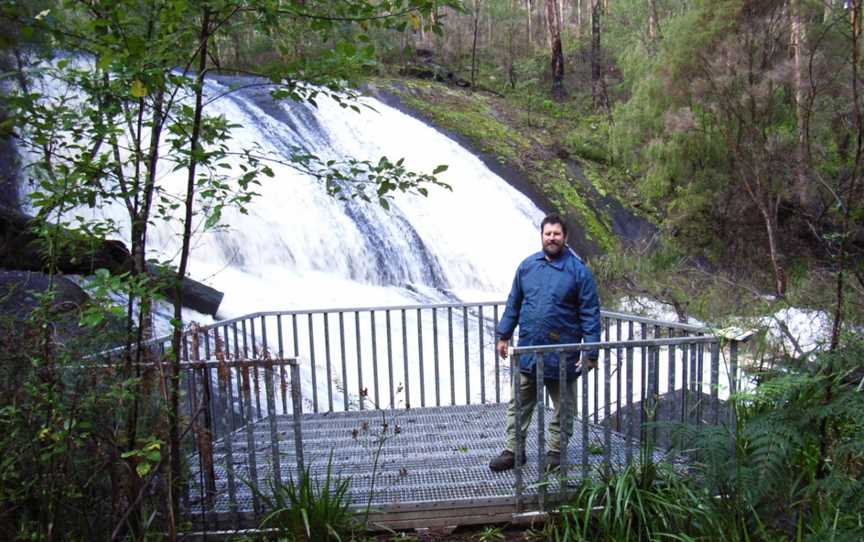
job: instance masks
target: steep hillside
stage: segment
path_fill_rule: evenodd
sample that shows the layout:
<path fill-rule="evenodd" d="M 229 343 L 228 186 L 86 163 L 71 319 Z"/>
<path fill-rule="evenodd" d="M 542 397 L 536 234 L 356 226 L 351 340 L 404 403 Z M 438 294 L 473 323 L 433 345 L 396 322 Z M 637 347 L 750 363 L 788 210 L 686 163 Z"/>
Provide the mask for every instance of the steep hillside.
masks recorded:
<path fill-rule="evenodd" d="M 640 208 L 626 174 L 611 164 L 602 146 L 593 144 L 607 127 L 605 119 L 582 114 L 568 105 L 545 101 L 504 98 L 482 90 L 475 91 L 424 79 L 379 79 L 370 82 L 368 90 L 378 98 L 441 129 L 480 156 L 487 166 L 529 197 L 545 212 L 558 212 L 566 216 L 570 227 L 570 243 L 579 253 L 589 257 L 612 252 L 622 244 L 647 243 L 656 231 L 648 214 Z"/>

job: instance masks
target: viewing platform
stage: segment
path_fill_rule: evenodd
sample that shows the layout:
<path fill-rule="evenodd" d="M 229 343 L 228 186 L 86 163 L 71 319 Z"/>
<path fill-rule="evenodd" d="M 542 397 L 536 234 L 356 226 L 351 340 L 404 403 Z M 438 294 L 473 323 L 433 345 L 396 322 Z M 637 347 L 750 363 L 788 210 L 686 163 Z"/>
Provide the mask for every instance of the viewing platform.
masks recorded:
<path fill-rule="evenodd" d="M 348 480 L 352 506 L 362 518 L 368 509 L 369 528 L 404 529 L 512 521 L 520 515 L 550 511 L 585 478 L 620 469 L 640 458 L 640 448 L 647 437 L 656 442 L 658 421 L 703 424 L 734 423 L 733 413 L 721 404 L 738 386 L 738 341 L 721 339 L 705 328 L 604 311 L 601 343 L 512 348 L 509 360 L 501 360 L 494 346 L 494 329 L 503 306 L 503 302 L 258 313 L 189 331 L 183 353 L 184 408 L 192 426 L 186 437 L 189 479 L 180 506 L 197 534 L 258 528 L 274 483 L 283 483 L 309 468 L 313 482 L 323 483 L 329 468 L 333 479 Z M 511 397 L 511 377 L 520 356 L 535 351 L 599 350 L 598 367 L 579 380 L 579 392 L 574 405 L 574 427 L 560 471 L 546 475 L 543 464 L 549 400 L 540 401 L 526 436 L 527 465 L 496 474 L 487 465 L 504 447 L 506 407 Z M 652 446 L 653 461 L 681 461 Z M 156 355 L 168 347 L 157 341 Z"/>

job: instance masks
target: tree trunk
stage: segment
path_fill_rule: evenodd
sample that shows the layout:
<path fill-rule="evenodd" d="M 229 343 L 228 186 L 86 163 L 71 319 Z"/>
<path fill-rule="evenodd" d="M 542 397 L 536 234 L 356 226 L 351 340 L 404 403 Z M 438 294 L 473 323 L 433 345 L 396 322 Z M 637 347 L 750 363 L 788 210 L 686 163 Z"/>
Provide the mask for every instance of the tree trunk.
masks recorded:
<path fill-rule="evenodd" d="M 476 54 L 478 34 L 479 23 L 478 12 L 477 14 L 478 3 L 475 3 L 474 21 L 472 50 L 471 59 L 471 84 L 472 90 L 475 86 L 476 70 Z"/>
<path fill-rule="evenodd" d="M 648 32 L 649 38 L 652 44 L 658 40 L 661 34 L 657 4 L 657 0 L 649 0 L 649 21 Z"/>
<path fill-rule="evenodd" d="M 592 0 L 592 6 L 591 16 L 592 30 L 591 64 L 592 80 L 592 102 L 595 109 L 606 107 L 607 103 L 605 92 L 605 87 L 602 76 L 601 49 L 601 28 L 600 24 L 601 10 L 601 0 Z"/>
<path fill-rule="evenodd" d="M 526 14 L 527 36 L 528 53 L 530 54 L 533 48 L 532 43 L 533 43 L 532 34 L 532 0 L 525 0 L 526 6 Z"/>
<path fill-rule="evenodd" d="M 560 17 L 556 0 L 546 0 L 546 11 L 548 27 L 551 58 L 550 62 L 552 79 L 552 95 L 559 98 L 563 96 L 564 92 L 563 84 L 564 68 L 564 64 L 563 51 L 561 42 Z"/>
<path fill-rule="evenodd" d="M 575 34 L 577 39 L 581 38 L 582 34 L 583 16 L 583 0 L 576 0 L 574 7 L 575 11 Z"/>
<path fill-rule="evenodd" d="M 796 163 L 796 178 L 795 193 L 802 207 L 806 209 L 811 208 L 813 197 L 813 188 L 809 174 L 811 161 L 809 143 L 809 123 L 810 119 L 807 89 L 809 78 L 805 76 L 806 68 L 805 64 L 806 36 L 802 13 L 801 0 L 790 0 L 790 31 L 793 53 L 793 71 L 797 126 Z"/>
<path fill-rule="evenodd" d="M 566 5 L 565 4 L 565 0 L 559 0 L 557 7 L 557 12 L 559 35 L 562 30 L 562 28 L 566 28 L 565 19 L 564 17 Z"/>

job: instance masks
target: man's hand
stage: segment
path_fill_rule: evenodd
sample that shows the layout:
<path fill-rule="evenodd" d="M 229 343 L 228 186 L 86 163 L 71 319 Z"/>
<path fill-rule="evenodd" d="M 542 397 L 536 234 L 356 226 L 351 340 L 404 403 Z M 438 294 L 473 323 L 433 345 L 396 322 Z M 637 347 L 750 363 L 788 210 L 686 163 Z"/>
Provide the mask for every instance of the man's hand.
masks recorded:
<path fill-rule="evenodd" d="M 596 368 L 598 362 L 597 359 L 586 359 L 585 362 L 585 369 L 588 369 L 584 372 L 588 372 L 595 368 Z M 576 369 L 579 370 L 584 369 L 581 357 L 576 363 Z"/>
<path fill-rule="evenodd" d="M 496 346 L 499 356 L 504 359 L 507 359 L 508 353 L 509 341 L 505 339 L 497 340 Z"/>

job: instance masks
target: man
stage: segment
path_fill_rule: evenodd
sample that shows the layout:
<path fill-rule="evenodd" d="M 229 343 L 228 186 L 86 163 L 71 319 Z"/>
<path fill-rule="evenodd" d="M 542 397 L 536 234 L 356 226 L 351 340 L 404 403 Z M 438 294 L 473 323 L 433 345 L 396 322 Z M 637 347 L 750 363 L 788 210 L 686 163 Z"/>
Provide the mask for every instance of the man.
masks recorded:
<path fill-rule="evenodd" d="M 496 331 L 497 342 L 496 347 L 501 356 L 506 359 L 508 354 L 508 344 L 518 321 L 519 327 L 519 346 L 531 346 L 600 341 L 601 320 L 597 292 L 592 274 L 578 256 L 566 245 L 567 233 L 566 226 L 560 216 L 553 214 L 545 217 L 540 225 L 543 250 L 527 258 L 518 266 L 506 307 Z M 572 409 L 577 392 L 577 377 L 583 372 L 579 352 L 560 353 L 543 353 L 544 383 L 552 398 L 554 410 L 549 429 L 547 468 L 552 469 L 559 467 L 562 442 L 561 428 L 563 423 L 565 444 L 572 431 Z M 522 464 L 526 461 L 524 440 L 536 403 L 536 360 L 533 354 L 520 355 L 518 373 L 514 385 L 519 385 L 522 402 L 521 418 Z M 507 418 L 507 440 L 505 450 L 491 461 L 490 470 L 500 472 L 513 468 L 515 460 L 514 454 L 516 414 L 514 400 L 510 400 Z M 563 420 L 560 411 L 560 391 L 568 393 L 568 414 Z M 596 366 L 598 354 L 597 350 L 586 353 L 588 371 Z M 559 363 L 562 359 L 566 366 L 567 383 L 559 383 Z"/>

